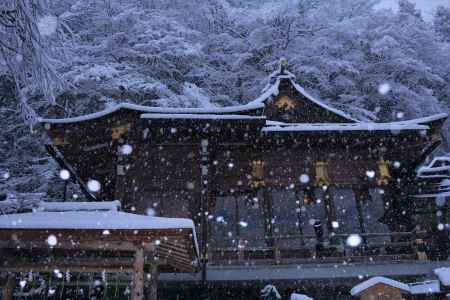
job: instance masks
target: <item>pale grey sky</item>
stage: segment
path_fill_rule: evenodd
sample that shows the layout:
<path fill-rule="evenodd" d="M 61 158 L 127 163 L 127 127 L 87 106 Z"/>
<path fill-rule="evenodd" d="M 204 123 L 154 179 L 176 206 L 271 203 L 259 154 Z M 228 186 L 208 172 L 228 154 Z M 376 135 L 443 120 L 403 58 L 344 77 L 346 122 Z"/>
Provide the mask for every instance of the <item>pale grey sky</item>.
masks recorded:
<path fill-rule="evenodd" d="M 450 6 L 450 0 L 411 0 L 411 1 L 416 3 L 416 7 L 422 11 L 425 18 L 429 19 L 430 18 L 431 18 L 437 6 L 442 5 L 446 6 Z M 398 7 L 397 2 L 398 4 L 398 0 L 382 0 L 382 6 L 384 7 L 388 7 L 396 9 Z"/>

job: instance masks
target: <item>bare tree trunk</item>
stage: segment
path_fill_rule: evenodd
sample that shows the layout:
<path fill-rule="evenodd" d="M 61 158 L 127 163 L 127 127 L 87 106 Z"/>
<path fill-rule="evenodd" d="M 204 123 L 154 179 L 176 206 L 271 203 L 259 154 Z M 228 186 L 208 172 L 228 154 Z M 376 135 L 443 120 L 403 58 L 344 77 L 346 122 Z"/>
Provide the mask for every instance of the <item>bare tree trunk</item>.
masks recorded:
<path fill-rule="evenodd" d="M 15 286 L 15 281 L 14 274 L 9 274 L 5 283 L 2 290 L 2 299 L 5 300 L 13 300 L 13 293 Z"/>
<path fill-rule="evenodd" d="M 144 298 L 143 291 L 144 293 L 144 250 L 145 249 L 141 248 L 137 250 L 136 249 L 134 267 L 133 281 L 133 285 L 132 300 L 143 300 Z"/>

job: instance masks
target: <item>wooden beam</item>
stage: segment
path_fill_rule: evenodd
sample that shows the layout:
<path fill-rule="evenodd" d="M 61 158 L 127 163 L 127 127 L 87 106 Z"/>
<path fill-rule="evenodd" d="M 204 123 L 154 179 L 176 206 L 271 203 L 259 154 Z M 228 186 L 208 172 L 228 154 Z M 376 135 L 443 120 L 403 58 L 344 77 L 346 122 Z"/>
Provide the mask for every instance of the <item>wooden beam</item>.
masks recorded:
<path fill-rule="evenodd" d="M 133 269 L 134 273 L 133 274 L 133 288 L 131 300 L 143 300 L 144 298 L 144 261 L 145 263 L 144 248 L 140 248 L 136 250 L 135 255 L 135 259 Z"/>

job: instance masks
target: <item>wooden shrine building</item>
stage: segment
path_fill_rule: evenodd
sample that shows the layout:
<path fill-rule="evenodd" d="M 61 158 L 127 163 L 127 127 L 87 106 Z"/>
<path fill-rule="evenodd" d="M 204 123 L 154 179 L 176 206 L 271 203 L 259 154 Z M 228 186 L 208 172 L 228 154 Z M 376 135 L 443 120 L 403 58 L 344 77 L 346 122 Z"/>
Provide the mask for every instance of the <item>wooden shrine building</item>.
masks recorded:
<path fill-rule="evenodd" d="M 407 261 L 418 259 L 417 253 L 429 251 L 433 237 L 427 233 L 430 225 L 420 217 L 411 195 L 416 194 L 416 170 L 441 143 L 441 128 L 448 115 L 441 114 L 419 119 L 388 123 L 363 122 L 316 99 L 297 83 L 296 78 L 282 65 L 279 70 L 271 75 L 267 86 L 257 99 L 243 105 L 212 108 L 168 108 L 121 104 L 97 113 L 73 118 L 41 120 L 51 140 L 46 148 L 62 168 L 70 171 L 74 180 L 84 189 L 87 198 L 98 201 L 120 200 L 125 210 L 143 213 L 150 209 L 159 216 L 189 218 L 195 221 L 199 238 L 204 280 L 214 280 L 215 266 L 264 265 L 296 266 L 302 263 L 343 261 L 363 262 L 369 259 Z M 362 243 L 350 246 L 346 242 L 350 234 L 359 234 Z M 101 184 L 101 189 L 95 192 L 89 191 L 88 184 L 92 179 Z M 241 275 L 248 280 L 260 278 L 256 271 L 253 275 Z M 421 259 L 430 259 L 427 252 Z"/>

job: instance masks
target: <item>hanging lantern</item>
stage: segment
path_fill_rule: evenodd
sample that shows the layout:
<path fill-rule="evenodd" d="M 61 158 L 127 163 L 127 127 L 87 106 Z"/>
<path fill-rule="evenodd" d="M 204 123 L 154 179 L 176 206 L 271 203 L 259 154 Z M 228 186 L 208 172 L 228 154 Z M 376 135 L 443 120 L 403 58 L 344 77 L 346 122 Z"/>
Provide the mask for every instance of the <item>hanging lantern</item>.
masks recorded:
<path fill-rule="evenodd" d="M 315 184 L 318 186 L 326 186 L 330 184 L 330 182 L 328 174 L 328 163 L 319 161 L 315 163 L 315 172 L 316 170 L 315 178 Z"/>
<path fill-rule="evenodd" d="M 392 178 L 389 169 L 389 162 L 384 160 L 379 160 L 378 163 L 379 177 L 377 181 L 378 185 L 387 185 L 389 184 L 389 180 Z"/>
<path fill-rule="evenodd" d="M 257 188 L 265 186 L 264 175 L 264 170 L 265 162 L 264 162 L 260 160 L 256 160 L 251 162 L 252 172 L 252 178 L 250 183 L 250 187 L 255 188 Z"/>

